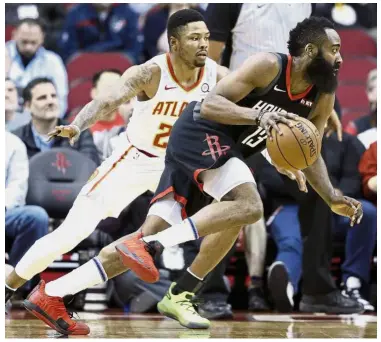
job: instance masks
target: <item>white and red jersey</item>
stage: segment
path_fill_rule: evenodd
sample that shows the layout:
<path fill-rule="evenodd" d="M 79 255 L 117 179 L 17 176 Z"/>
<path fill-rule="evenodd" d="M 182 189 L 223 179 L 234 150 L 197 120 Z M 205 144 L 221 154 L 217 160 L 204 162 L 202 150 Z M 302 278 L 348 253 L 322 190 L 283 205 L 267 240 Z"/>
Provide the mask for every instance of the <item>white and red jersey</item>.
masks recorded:
<path fill-rule="evenodd" d="M 161 77 L 159 86 L 155 96 L 149 100 L 145 101 L 135 101 L 133 112 L 127 127 L 127 133 L 128 139 L 132 145 L 139 149 L 159 157 L 164 157 L 169 137 L 172 127 L 183 110 L 190 102 L 203 100 L 208 93 L 215 85 L 217 81 L 217 64 L 212 60 L 207 57 L 205 66 L 200 69 L 199 77 L 195 84 L 187 88 L 183 87 L 178 81 L 174 73 L 169 54 L 162 54 L 151 59 L 151 62 L 159 66 L 161 70 Z"/>

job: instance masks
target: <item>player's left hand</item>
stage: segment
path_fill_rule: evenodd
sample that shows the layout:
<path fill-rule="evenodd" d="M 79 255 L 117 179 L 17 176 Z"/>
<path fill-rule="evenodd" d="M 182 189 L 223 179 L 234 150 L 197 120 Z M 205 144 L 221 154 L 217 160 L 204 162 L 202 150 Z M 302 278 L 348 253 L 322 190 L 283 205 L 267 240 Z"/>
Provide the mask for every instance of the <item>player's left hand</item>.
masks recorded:
<path fill-rule="evenodd" d="M 341 122 L 336 111 L 333 109 L 331 114 L 327 122 L 326 136 L 329 137 L 334 131 L 335 133 L 336 131 L 338 140 L 341 142 L 342 140 L 343 131 Z"/>
<path fill-rule="evenodd" d="M 351 227 L 353 227 L 355 223 L 359 224 L 362 220 L 363 214 L 362 204 L 358 201 L 352 198 L 345 196 L 336 193 L 331 202 L 330 209 L 335 213 L 342 216 L 349 217 L 351 221 L 350 222 Z"/>
<path fill-rule="evenodd" d="M 306 178 L 305 174 L 301 171 L 299 170 L 291 171 L 274 165 L 279 173 L 285 175 L 291 179 L 296 181 L 298 185 L 299 190 L 303 192 L 308 193 L 308 190 L 306 182 Z"/>

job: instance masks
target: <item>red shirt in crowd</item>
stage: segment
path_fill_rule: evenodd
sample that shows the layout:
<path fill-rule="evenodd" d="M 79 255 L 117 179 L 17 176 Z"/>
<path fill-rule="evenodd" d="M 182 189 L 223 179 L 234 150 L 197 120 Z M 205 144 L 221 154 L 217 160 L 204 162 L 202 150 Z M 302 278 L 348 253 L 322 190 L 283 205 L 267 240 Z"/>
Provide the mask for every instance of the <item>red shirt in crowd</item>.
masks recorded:
<path fill-rule="evenodd" d="M 377 175 L 377 142 L 375 142 L 370 145 L 369 149 L 365 151 L 360 161 L 359 170 L 362 176 L 362 181 L 364 196 L 368 199 L 376 204 L 377 198 L 377 194 L 371 190 L 368 186 L 368 182 L 372 177 Z"/>

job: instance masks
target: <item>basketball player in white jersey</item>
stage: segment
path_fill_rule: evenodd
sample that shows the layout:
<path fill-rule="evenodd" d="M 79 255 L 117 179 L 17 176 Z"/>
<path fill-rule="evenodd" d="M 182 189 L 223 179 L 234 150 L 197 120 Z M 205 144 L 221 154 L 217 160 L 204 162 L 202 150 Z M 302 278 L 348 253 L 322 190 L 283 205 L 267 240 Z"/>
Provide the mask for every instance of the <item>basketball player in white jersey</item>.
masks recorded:
<path fill-rule="evenodd" d="M 127 129 L 127 139 L 96 171 L 81 191 L 66 219 L 55 231 L 36 242 L 25 255 L 6 280 L 6 302 L 20 286 L 51 264 L 57 257 L 71 250 L 94 231 L 98 223 L 106 217 L 117 217 L 124 208 L 140 195 L 149 190 L 155 191 L 164 168 L 165 151 L 172 126 L 188 103 L 192 101 L 201 101 L 214 86 L 218 80 L 227 74 L 228 70 L 218 65 L 207 57 L 209 42 L 209 32 L 202 16 L 199 12 L 189 9 L 176 12 L 170 17 L 168 23 L 168 38 L 171 49 L 170 53 L 157 56 L 144 64 L 129 68 L 123 75 L 120 82 L 100 99 L 88 103 L 69 126 L 60 126 L 50 135 L 70 138 L 72 144 L 79 136 L 81 131 L 88 128 L 98 120 L 112 112 L 120 105 L 136 96 L 137 98 L 132 117 Z M 54 329 L 63 334 L 89 334 L 89 327 L 83 323 L 72 320 L 66 311 L 62 298 L 68 294 L 74 294 L 84 289 L 103 282 L 125 271 L 125 267 L 108 267 L 113 263 L 119 263 L 119 260 L 108 260 L 105 252 L 100 251 L 100 255 L 72 272 L 57 280 L 46 284 L 42 281 L 32 293 L 38 293 L 38 299 L 29 302 L 27 309 Z"/>

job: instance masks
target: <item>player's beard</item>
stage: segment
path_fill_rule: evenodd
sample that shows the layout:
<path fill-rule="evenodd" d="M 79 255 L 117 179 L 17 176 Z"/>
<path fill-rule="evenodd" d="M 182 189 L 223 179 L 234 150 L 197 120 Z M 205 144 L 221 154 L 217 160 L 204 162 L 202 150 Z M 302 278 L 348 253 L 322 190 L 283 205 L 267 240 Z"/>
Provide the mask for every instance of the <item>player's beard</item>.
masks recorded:
<path fill-rule="evenodd" d="M 334 93 L 337 88 L 338 84 L 338 79 L 337 74 L 334 69 L 340 66 L 337 64 L 331 65 L 322 55 L 320 50 L 318 54 L 307 67 L 306 74 L 307 80 L 316 86 L 320 92 L 325 93 Z"/>
<path fill-rule="evenodd" d="M 184 49 L 180 47 L 179 50 L 179 55 L 182 60 L 190 69 L 195 68 L 199 68 L 204 66 L 205 65 L 205 61 L 199 62 L 197 62 L 197 58 L 196 56 L 190 61 L 185 50 Z"/>

